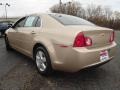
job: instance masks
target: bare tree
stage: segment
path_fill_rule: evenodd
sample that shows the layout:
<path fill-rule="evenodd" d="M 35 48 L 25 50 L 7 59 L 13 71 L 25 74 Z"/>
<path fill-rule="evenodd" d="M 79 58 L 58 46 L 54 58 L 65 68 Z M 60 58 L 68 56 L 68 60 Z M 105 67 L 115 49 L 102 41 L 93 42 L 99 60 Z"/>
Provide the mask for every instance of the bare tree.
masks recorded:
<path fill-rule="evenodd" d="M 115 19 L 120 20 L 120 12 L 116 11 L 114 13 Z"/>
<path fill-rule="evenodd" d="M 50 11 L 57 13 L 62 13 L 72 15 L 77 16 L 77 15 L 81 8 L 81 4 L 78 2 L 69 2 L 65 3 L 63 5 L 63 2 L 60 6 L 59 4 L 55 5 L 49 9 L 52 10 Z M 60 9 L 61 7 L 61 11 Z"/>
<path fill-rule="evenodd" d="M 51 10 L 51 11 L 55 13 L 61 13 L 71 15 L 80 17 L 88 20 L 98 25 L 107 27 L 115 29 L 120 29 L 120 12 L 114 12 L 108 7 L 103 7 L 99 5 L 89 4 L 91 5 L 89 5 L 85 8 L 83 8 L 81 4 L 79 2 L 71 1 L 73 2 L 62 3 L 61 5 L 59 4 L 55 5 L 49 9 Z"/>
<path fill-rule="evenodd" d="M 59 4 L 57 4 L 53 6 L 50 8 L 51 11 L 55 13 L 59 13 Z"/>
<path fill-rule="evenodd" d="M 104 10 L 105 18 L 108 20 L 112 19 L 113 12 L 112 11 L 109 7 L 105 7 Z"/>

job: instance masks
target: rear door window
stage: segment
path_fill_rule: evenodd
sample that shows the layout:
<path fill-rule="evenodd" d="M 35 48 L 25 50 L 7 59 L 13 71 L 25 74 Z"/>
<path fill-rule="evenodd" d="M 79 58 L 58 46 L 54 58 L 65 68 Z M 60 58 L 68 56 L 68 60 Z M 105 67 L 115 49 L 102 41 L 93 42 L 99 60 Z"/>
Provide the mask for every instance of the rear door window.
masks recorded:
<path fill-rule="evenodd" d="M 29 16 L 26 21 L 24 27 L 34 27 L 34 20 L 37 18 L 34 16 Z"/>

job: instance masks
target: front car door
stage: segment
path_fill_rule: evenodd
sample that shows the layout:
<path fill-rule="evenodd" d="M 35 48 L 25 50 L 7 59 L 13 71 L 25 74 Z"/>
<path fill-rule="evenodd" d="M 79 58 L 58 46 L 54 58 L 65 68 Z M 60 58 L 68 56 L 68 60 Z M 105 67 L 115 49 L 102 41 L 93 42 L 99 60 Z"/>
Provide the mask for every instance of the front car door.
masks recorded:
<path fill-rule="evenodd" d="M 8 36 L 10 43 L 10 45 L 19 51 L 28 56 L 32 56 L 32 54 L 31 50 L 33 45 L 33 39 L 35 34 L 36 36 L 37 32 L 39 32 L 41 28 L 40 29 L 41 24 L 41 20 L 39 16 L 28 16 L 30 17 L 25 17 L 21 19 L 15 24 L 13 28 L 12 27 L 8 35 Z"/>
<path fill-rule="evenodd" d="M 8 36 L 9 42 L 12 47 L 16 49 L 20 49 L 20 42 L 19 38 L 20 38 L 18 31 L 22 29 L 24 26 L 25 20 L 26 22 L 26 17 L 24 17 L 22 18 L 15 23 L 12 29 L 11 27 L 8 32 Z"/>

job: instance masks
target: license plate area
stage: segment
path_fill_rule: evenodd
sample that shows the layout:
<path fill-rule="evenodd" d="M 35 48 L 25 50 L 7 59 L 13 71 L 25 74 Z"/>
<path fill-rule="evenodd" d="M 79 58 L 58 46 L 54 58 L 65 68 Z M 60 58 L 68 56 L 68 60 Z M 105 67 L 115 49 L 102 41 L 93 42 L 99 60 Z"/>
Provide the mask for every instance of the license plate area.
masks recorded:
<path fill-rule="evenodd" d="M 107 50 L 104 50 L 100 52 L 100 61 L 103 62 L 109 60 L 109 54 Z"/>

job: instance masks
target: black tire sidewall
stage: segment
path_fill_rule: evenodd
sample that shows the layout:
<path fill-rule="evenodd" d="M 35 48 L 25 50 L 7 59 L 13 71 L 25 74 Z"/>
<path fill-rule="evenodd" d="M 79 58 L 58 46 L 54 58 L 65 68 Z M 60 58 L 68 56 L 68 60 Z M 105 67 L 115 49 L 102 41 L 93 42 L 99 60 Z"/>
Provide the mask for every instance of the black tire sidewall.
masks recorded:
<path fill-rule="evenodd" d="M 8 50 L 12 49 L 11 48 L 9 44 L 8 38 L 5 34 L 4 40 L 5 38 L 6 49 Z"/>
<path fill-rule="evenodd" d="M 36 66 L 37 69 L 40 74 L 45 75 L 50 75 L 51 74 L 53 70 L 52 69 L 50 57 L 47 51 L 44 47 L 38 47 L 35 51 L 34 58 Z M 45 71 L 40 71 L 37 66 L 36 61 L 36 55 L 38 51 L 41 51 L 45 54 L 46 58 L 46 67 Z"/>

